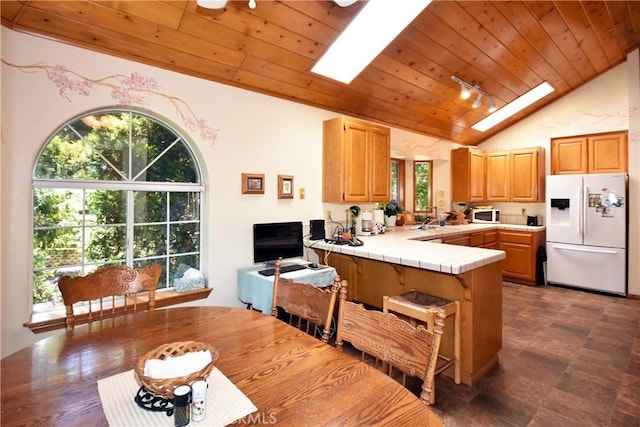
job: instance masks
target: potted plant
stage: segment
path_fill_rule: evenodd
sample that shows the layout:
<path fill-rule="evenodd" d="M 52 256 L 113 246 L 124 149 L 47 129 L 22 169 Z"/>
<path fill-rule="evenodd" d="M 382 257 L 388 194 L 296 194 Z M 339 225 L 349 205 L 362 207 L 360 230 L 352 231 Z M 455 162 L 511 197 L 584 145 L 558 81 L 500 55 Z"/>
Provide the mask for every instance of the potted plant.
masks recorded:
<path fill-rule="evenodd" d="M 398 204 L 396 200 L 392 200 L 384 206 L 384 212 L 386 219 L 386 226 L 396 226 L 397 215 L 402 213 L 404 211 L 404 207 Z"/>

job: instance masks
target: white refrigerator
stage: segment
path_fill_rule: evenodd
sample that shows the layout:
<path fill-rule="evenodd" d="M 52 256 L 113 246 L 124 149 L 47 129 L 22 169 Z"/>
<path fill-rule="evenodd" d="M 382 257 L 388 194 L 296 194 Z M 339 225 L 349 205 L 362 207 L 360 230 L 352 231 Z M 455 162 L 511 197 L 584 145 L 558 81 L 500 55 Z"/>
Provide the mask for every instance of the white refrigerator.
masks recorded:
<path fill-rule="evenodd" d="M 546 177 L 546 224 L 547 282 L 562 285 L 621 295 L 626 295 L 627 291 L 627 174 L 577 174 L 575 175 L 550 175 Z"/>

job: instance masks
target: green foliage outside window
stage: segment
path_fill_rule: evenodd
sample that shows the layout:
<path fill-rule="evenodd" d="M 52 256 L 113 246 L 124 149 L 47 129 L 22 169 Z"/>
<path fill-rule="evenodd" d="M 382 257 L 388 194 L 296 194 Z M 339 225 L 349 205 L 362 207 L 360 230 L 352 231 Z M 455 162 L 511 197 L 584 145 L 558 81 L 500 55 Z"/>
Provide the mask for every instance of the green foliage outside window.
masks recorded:
<path fill-rule="evenodd" d="M 415 212 L 424 212 L 430 210 L 432 197 L 432 161 L 416 161 L 414 164 L 415 199 Z"/>
<path fill-rule="evenodd" d="M 183 139 L 167 126 L 148 116 L 128 111 L 116 111 L 101 114 L 105 126 L 93 128 L 80 118 L 67 124 L 51 138 L 38 159 L 34 174 L 34 242 L 33 265 L 34 269 L 33 300 L 34 306 L 45 303 L 52 307 L 61 304 L 56 278 L 65 274 L 85 274 L 104 264 L 129 262 L 133 268 L 158 262 L 164 267 L 159 287 L 171 286 L 171 277 L 180 263 L 186 263 L 195 268 L 200 269 L 200 196 L 203 189 L 195 160 Z"/>

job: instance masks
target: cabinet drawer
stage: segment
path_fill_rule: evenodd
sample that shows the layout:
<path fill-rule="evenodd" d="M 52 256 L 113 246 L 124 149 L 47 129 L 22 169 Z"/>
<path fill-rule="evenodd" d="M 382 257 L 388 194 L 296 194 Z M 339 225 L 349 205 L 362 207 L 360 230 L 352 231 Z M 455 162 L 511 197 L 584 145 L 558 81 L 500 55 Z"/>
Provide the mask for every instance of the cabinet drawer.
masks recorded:
<path fill-rule="evenodd" d="M 484 244 L 486 244 L 493 243 L 497 241 L 497 231 L 490 231 L 484 233 Z"/>
<path fill-rule="evenodd" d="M 520 244 L 531 245 L 533 244 L 533 235 L 532 233 L 512 231 L 507 231 L 499 230 L 499 236 L 500 242 L 516 243 Z"/>
<path fill-rule="evenodd" d="M 470 246 L 476 247 L 481 246 L 484 244 L 484 238 L 483 233 L 479 232 L 481 233 L 471 233 L 470 236 Z"/>
<path fill-rule="evenodd" d="M 470 238 L 468 234 L 452 237 L 448 237 L 443 238 L 443 243 L 448 244 L 455 245 L 470 246 Z"/>

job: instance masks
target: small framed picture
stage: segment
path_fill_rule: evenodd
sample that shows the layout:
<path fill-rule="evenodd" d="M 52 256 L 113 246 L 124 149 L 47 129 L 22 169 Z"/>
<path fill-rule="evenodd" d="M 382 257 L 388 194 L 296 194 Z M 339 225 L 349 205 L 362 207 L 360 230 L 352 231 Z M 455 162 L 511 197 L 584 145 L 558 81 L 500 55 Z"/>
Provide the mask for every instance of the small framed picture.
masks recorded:
<path fill-rule="evenodd" d="M 293 199 L 293 176 L 287 175 L 278 175 L 278 199 Z"/>
<path fill-rule="evenodd" d="M 264 174 L 242 173 L 242 194 L 264 194 L 265 189 Z"/>

